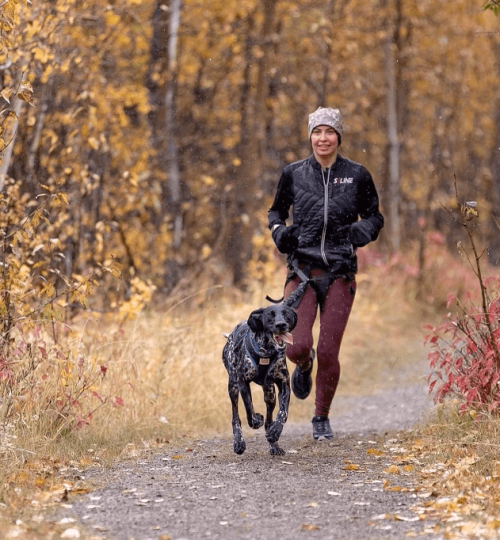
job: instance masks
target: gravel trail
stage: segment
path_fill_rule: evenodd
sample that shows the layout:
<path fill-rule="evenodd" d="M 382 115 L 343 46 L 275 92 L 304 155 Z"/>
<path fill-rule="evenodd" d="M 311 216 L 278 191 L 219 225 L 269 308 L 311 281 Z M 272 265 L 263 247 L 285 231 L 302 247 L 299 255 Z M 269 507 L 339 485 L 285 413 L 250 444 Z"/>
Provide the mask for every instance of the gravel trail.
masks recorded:
<path fill-rule="evenodd" d="M 441 538 L 431 531 L 431 523 L 418 520 L 411 508 L 419 499 L 412 490 L 413 472 L 390 476 L 385 470 L 393 463 L 390 446 L 397 443 L 397 432 L 412 427 L 431 405 L 421 383 L 408 387 L 388 390 L 375 395 L 335 398 L 331 421 L 335 436 L 333 441 L 316 442 L 312 440 L 310 424 L 286 424 L 280 443 L 287 455 L 270 457 L 263 430 L 246 432 L 247 450 L 241 457 L 233 453 L 230 437 L 194 441 L 183 447 L 168 447 L 146 460 L 123 462 L 109 469 L 88 472 L 87 480 L 95 485 L 96 490 L 86 495 L 70 498 L 71 508 L 64 509 L 63 516 L 76 518 L 94 538 L 124 540 L 193 540 L 197 539 L 242 540 L 282 539 L 363 540 L 386 538 L 402 539 L 424 533 L 428 539 Z M 366 451 L 374 448 L 387 449 L 382 457 Z M 387 481 L 401 491 L 383 489 Z"/>

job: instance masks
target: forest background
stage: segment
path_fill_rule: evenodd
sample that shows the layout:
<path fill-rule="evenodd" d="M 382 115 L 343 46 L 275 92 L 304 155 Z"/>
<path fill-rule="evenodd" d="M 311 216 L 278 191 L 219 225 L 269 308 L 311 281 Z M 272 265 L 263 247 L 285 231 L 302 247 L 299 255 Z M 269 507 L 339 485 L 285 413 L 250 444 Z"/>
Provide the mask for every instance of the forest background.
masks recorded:
<path fill-rule="evenodd" d="M 81 281 L 113 262 L 122 272 L 121 289 L 111 282 L 99 293 L 104 305 L 112 306 L 131 293 L 131 282 L 169 293 L 184 279 L 190 282 L 201 273 L 214 283 L 242 286 L 272 273 L 274 254 L 266 219 L 282 166 L 310 155 L 306 116 L 319 106 L 338 106 L 345 118 L 344 155 L 365 165 L 375 177 L 387 223 L 377 246 L 389 252 L 403 252 L 427 230 L 441 231 L 450 250 L 456 250 L 457 233 L 443 206 L 454 199 L 453 177 L 456 173 L 464 196 L 479 202 L 483 238 L 493 265 L 500 261 L 500 39 L 497 19 L 479 3 L 462 0 L 419 1 L 407 0 L 303 0 L 173 1 L 117 0 L 110 3 L 64 0 L 23 4 L 10 1 L 2 2 L 4 47 L 0 61 L 3 102 L 0 183 L 3 199 L 2 229 L 16 242 L 18 266 L 23 274 L 37 268 L 33 288 L 77 278 Z M 8 33 L 8 10 L 15 19 L 15 32 Z M 41 219 L 45 221 L 36 238 L 30 231 Z"/>
<path fill-rule="evenodd" d="M 160 432 L 173 434 L 182 421 L 174 405 L 181 402 L 200 426 L 226 424 L 219 413 L 225 390 L 219 362 L 200 388 L 192 392 L 201 362 L 220 354 L 221 342 L 211 343 L 215 325 L 226 332 L 249 312 L 244 296 L 256 291 L 251 303 L 262 303 L 267 292 L 280 296 L 284 276 L 283 259 L 275 250 L 267 226 L 267 215 L 283 165 L 308 156 L 307 115 L 319 106 L 339 107 L 346 121 L 342 154 L 363 164 L 373 173 L 387 223 L 374 247 L 360 250 L 360 276 L 371 304 L 357 303 L 374 328 L 381 322 L 380 306 L 397 319 L 407 309 L 443 314 L 449 294 L 468 290 L 465 266 L 456 260 L 458 242 L 463 253 L 463 232 L 448 211 L 456 206 L 455 175 L 463 200 L 474 201 L 479 215 L 475 238 L 478 246 L 487 246 L 481 261 L 494 270 L 500 263 L 500 43 L 498 2 L 459 0 L 114 0 L 108 4 L 95 0 L 5 0 L 0 3 L 1 48 L 0 175 L 0 313 L 2 324 L 0 345 L 1 419 L 0 457 L 9 470 L 44 448 L 63 452 L 61 438 L 79 434 L 73 442 L 72 455 L 92 444 L 81 440 L 84 426 L 98 426 L 89 434 L 94 444 L 109 445 L 114 433 L 130 442 L 131 432 L 117 430 L 116 416 L 140 437 L 147 421 Z M 179 306 L 189 308 L 179 318 Z M 179 372 L 190 375 L 180 383 Z"/>

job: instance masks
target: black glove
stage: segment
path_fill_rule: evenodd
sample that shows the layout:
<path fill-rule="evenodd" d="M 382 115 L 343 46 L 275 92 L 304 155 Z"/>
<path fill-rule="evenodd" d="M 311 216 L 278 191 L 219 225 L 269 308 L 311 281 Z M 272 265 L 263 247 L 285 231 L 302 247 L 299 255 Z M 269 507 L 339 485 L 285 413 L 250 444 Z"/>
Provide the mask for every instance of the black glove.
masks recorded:
<path fill-rule="evenodd" d="M 373 225 L 368 221 L 364 220 L 360 220 L 360 221 L 353 223 L 348 234 L 348 239 L 352 244 L 355 248 L 362 247 L 369 243 L 372 239 Z"/>
<path fill-rule="evenodd" d="M 275 228 L 272 232 L 272 237 L 278 249 L 281 253 L 288 254 L 293 252 L 298 247 L 299 241 L 299 225 L 293 225 L 287 228 L 284 224 L 280 226 Z"/>

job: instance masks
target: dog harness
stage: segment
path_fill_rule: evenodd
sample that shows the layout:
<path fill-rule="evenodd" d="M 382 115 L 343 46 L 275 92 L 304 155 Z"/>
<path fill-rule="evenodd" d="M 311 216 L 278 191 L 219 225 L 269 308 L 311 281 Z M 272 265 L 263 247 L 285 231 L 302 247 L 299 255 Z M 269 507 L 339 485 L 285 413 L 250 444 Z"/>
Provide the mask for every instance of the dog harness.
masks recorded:
<path fill-rule="evenodd" d="M 256 369 L 260 366 L 268 366 L 279 356 L 280 352 L 274 346 L 269 349 L 262 349 L 253 337 L 253 332 L 248 328 L 244 341 L 245 351 L 252 361 Z"/>

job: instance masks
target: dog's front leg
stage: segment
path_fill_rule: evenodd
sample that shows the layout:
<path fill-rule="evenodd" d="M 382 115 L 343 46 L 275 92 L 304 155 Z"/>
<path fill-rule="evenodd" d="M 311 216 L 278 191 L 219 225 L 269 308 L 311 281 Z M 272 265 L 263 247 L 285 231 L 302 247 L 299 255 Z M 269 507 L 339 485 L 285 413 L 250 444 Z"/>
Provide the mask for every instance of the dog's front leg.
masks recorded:
<path fill-rule="evenodd" d="M 264 423 L 264 418 L 260 413 L 255 413 L 253 405 L 252 397 L 250 387 L 250 382 L 244 381 L 239 383 L 239 388 L 246 411 L 249 426 L 254 429 L 259 429 Z"/>
<path fill-rule="evenodd" d="M 246 448 L 246 444 L 243 438 L 241 422 L 238 411 L 238 397 L 239 393 L 237 381 L 230 379 L 228 385 L 228 391 L 232 407 L 232 426 L 234 442 L 233 448 L 235 453 L 242 454 Z"/>
<path fill-rule="evenodd" d="M 270 455 L 284 455 L 285 451 L 279 446 L 277 442 L 281 434 L 280 426 L 276 426 L 278 429 L 273 428 L 274 425 L 272 416 L 276 405 L 276 395 L 274 382 L 264 385 L 264 400 L 266 404 L 266 419 L 265 423 L 266 437 L 270 446 Z"/>
<path fill-rule="evenodd" d="M 285 452 L 276 444 L 282 432 L 283 427 L 287 420 L 290 397 L 290 387 L 288 374 L 284 372 L 280 372 L 275 379 L 275 383 L 278 388 L 278 392 L 279 410 L 275 420 L 272 422 L 266 430 L 266 437 L 270 445 L 270 450 L 271 454 L 284 454 Z M 272 409 L 271 411 L 271 421 L 272 419 Z"/>
<path fill-rule="evenodd" d="M 264 391 L 264 399 L 266 406 L 266 414 L 265 425 L 266 435 L 273 422 L 273 414 L 276 404 L 276 395 L 274 383 L 272 380 L 271 383 L 266 382 L 266 384 L 263 389 Z"/>

